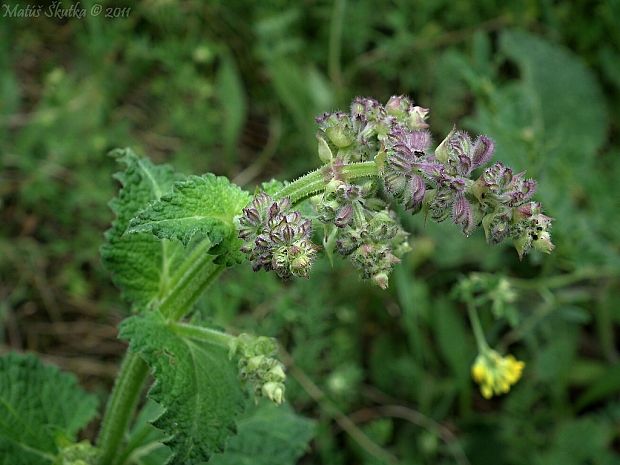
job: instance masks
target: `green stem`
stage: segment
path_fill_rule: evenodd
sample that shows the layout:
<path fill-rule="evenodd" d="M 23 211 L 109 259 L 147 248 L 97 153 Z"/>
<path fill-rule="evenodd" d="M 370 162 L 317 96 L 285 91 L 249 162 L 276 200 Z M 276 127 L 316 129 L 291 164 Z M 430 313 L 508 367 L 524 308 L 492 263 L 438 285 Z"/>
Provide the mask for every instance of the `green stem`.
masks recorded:
<path fill-rule="evenodd" d="M 297 203 L 324 190 L 326 184 L 329 180 L 329 174 L 327 177 L 324 171 L 325 166 L 305 175 L 286 186 L 274 195 L 274 199 L 280 199 L 286 197 L 290 198 L 293 204 Z M 377 176 L 379 175 L 379 169 L 377 165 L 374 161 L 352 163 L 342 167 L 342 175 L 345 180 L 353 180 L 359 178 Z"/>
<path fill-rule="evenodd" d="M 231 343 L 235 340 L 235 336 L 209 328 L 196 326 L 191 324 L 175 322 L 170 322 L 169 324 L 172 330 L 177 334 L 184 337 L 209 343 L 220 346 L 225 348 L 229 348 Z"/>
<path fill-rule="evenodd" d="M 102 427 L 97 442 L 98 446 L 101 452 L 98 465 L 115 465 L 118 461 L 120 446 L 135 410 L 144 383 L 148 373 L 147 365 L 136 353 L 128 352 L 125 357 L 105 411 Z M 202 293 L 222 272 L 226 266 L 213 263 L 213 256 L 207 254 L 210 244 L 206 241 L 196 247 L 177 272 L 172 286 L 162 300 L 160 306 L 160 310 L 167 318 L 175 321 L 183 318 Z"/>
<path fill-rule="evenodd" d="M 491 350 L 486 340 L 479 318 L 478 313 L 475 307 L 471 302 L 467 302 L 467 309 L 469 318 L 474 334 L 478 348 L 479 353 L 483 353 Z"/>
<path fill-rule="evenodd" d="M 187 312 L 192 305 L 208 287 L 220 274 L 226 266 L 213 263 L 213 256 L 206 253 L 206 251 L 198 251 L 198 255 L 190 258 L 191 262 L 191 266 L 186 267 L 178 281 L 162 301 L 159 308 L 163 315 L 172 320 L 180 320 Z"/>
<path fill-rule="evenodd" d="M 583 280 L 611 278 L 617 277 L 618 273 L 613 270 L 602 268 L 584 268 L 573 272 L 565 274 L 528 280 L 516 278 L 510 278 L 511 284 L 522 289 L 539 289 L 543 288 L 550 289 L 565 287 Z"/>
<path fill-rule="evenodd" d="M 98 440 L 98 446 L 101 452 L 98 465 L 113 465 L 126 430 L 132 417 L 139 399 L 141 390 L 148 373 L 147 365 L 137 353 L 127 352 L 124 359 L 112 393 L 107 405 Z"/>

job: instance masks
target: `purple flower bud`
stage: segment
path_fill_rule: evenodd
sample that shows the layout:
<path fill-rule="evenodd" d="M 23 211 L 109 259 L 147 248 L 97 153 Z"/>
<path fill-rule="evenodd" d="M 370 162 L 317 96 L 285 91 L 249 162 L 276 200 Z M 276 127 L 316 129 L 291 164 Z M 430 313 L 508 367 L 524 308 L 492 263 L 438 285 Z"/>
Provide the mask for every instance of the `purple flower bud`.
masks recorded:
<path fill-rule="evenodd" d="M 334 220 L 335 225 L 340 228 L 344 227 L 350 224 L 353 216 L 353 207 L 351 203 L 347 203 L 338 211 Z"/>
<path fill-rule="evenodd" d="M 517 208 L 517 211 L 522 217 L 527 218 L 531 217 L 531 216 L 542 212 L 541 205 L 539 202 L 529 202 L 522 205 Z"/>
<path fill-rule="evenodd" d="M 406 209 L 411 210 L 415 210 L 421 207 L 422 201 L 423 201 L 426 189 L 424 180 L 418 175 L 414 175 L 409 178 L 408 185 L 403 195 L 404 205 Z"/>
<path fill-rule="evenodd" d="M 400 117 L 404 116 L 412 103 L 410 99 L 404 96 L 392 96 L 388 101 L 385 106 L 385 108 L 388 114 L 393 116 Z"/>
<path fill-rule="evenodd" d="M 376 119 L 384 110 L 380 103 L 376 100 L 371 98 L 361 97 L 356 97 L 353 101 L 351 107 L 351 117 L 354 119 L 361 119 L 365 121 L 372 120 Z"/>
<path fill-rule="evenodd" d="M 413 131 L 406 128 L 401 125 L 396 125 L 389 130 L 388 139 L 389 147 L 393 148 L 393 150 L 403 153 L 409 156 L 422 157 L 430 146 L 431 140 L 430 134 L 428 131 L 420 130 Z"/>
<path fill-rule="evenodd" d="M 448 142 L 448 146 L 449 152 L 452 157 L 456 158 L 460 156 L 468 157 L 472 146 L 470 136 L 466 132 L 462 131 L 457 131 L 453 133 Z"/>
<path fill-rule="evenodd" d="M 480 167 L 490 161 L 493 155 L 494 150 L 495 146 L 493 140 L 484 135 L 479 136 L 474 144 L 472 158 L 473 169 Z"/>
<path fill-rule="evenodd" d="M 462 193 L 457 193 L 453 206 L 452 213 L 452 218 L 454 223 L 461 226 L 465 234 L 469 235 L 473 227 L 473 215 L 471 205 Z"/>

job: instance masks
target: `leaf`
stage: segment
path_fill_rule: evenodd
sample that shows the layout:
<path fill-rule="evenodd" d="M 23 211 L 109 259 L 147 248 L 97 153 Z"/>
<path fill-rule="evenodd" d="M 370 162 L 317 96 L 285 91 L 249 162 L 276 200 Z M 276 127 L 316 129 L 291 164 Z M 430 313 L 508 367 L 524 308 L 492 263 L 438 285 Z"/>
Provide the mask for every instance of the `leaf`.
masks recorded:
<path fill-rule="evenodd" d="M 546 447 L 544 452 L 540 457 L 539 464 L 544 465 L 554 465 L 558 464 L 577 465 L 592 463 L 600 464 L 605 463 L 618 463 L 611 457 L 610 448 L 614 436 L 613 426 L 592 415 L 576 419 L 571 419 L 560 424 L 557 428 L 553 439 Z"/>
<path fill-rule="evenodd" d="M 235 430 L 234 422 L 243 409 L 244 399 L 236 368 L 229 359 L 227 350 L 221 347 L 184 338 L 173 332 L 159 311 L 132 317 L 122 323 L 119 336 L 130 341 L 130 350 L 138 352 L 152 369 L 156 382 L 149 392 L 149 397 L 166 409 L 153 425 L 162 430 L 168 438 L 164 443 L 171 448 L 174 454 L 169 463 L 174 464 L 193 464 L 208 460 L 211 455 L 222 450 L 226 440 Z"/>
<path fill-rule="evenodd" d="M 186 245 L 195 237 L 208 238 L 214 246 L 226 239 L 237 236 L 233 219 L 250 200 L 250 195 L 224 177 L 217 177 L 212 174 L 207 174 L 200 177 L 193 176 L 174 185 L 172 193 L 164 196 L 157 202 L 152 203 L 135 218 L 130 222 L 129 233 L 149 232 L 162 239 L 174 239 L 179 240 Z"/>
<path fill-rule="evenodd" d="M 127 438 L 127 443 L 132 445 L 131 450 L 126 452 L 127 462 L 131 464 L 140 465 L 160 465 L 166 463 L 171 454 L 170 449 L 163 444 L 165 437 L 164 433 L 160 430 L 156 429 L 151 423 L 164 412 L 163 408 L 152 400 L 148 400 L 141 409 L 131 430 Z M 117 460 L 122 464 L 125 456 Z"/>
<path fill-rule="evenodd" d="M 612 397 L 620 391 L 620 364 L 607 369 L 596 379 L 591 382 L 583 394 L 580 395 L 576 403 L 576 409 L 581 410 L 590 405 L 601 400 Z"/>
<path fill-rule="evenodd" d="M 502 33 L 500 40 L 500 49 L 518 63 L 523 73 L 524 84 L 532 91 L 542 118 L 544 129 L 545 143 L 555 156 L 591 157 L 605 140 L 607 125 L 607 117 L 602 92 L 593 74 L 579 58 L 564 48 L 522 31 L 513 30 Z"/>
<path fill-rule="evenodd" d="M 247 115 L 247 104 L 243 84 L 236 66 L 231 56 L 227 54 L 222 57 L 222 63 L 218 71 L 217 82 L 217 94 L 220 99 L 220 105 L 222 110 L 223 118 L 222 138 L 226 152 L 231 156 L 235 154 L 235 149 Z"/>
<path fill-rule="evenodd" d="M 176 264 L 181 258 L 183 251 L 181 245 L 166 241 L 161 241 L 149 233 L 128 235 L 124 234 L 131 219 L 150 202 L 158 199 L 166 192 L 170 190 L 177 177 L 169 165 L 153 165 L 147 158 L 138 157 L 130 148 L 113 152 L 118 162 L 125 165 L 126 169 L 115 176 L 121 183 L 122 187 L 117 197 L 109 203 L 116 216 L 111 228 L 105 234 L 106 242 L 101 249 L 101 254 L 104 265 L 112 275 L 113 282 L 122 290 L 125 299 L 142 308 L 162 295 L 167 287 Z"/>
<path fill-rule="evenodd" d="M 314 435 L 314 422 L 295 414 L 287 405 L 277 406 L 270 403 L 264 403 L 249 416 L 238 422 L 238 434 L 230 438 L 223 454 L 214 456 L 209 463 L 215 465 L 294 465 L 307 449 L 308 443 Z"/>
<path fill-rule="evenodd" d="M 61 373 L 57 367 L 44 365 L 37 357 L 27 354 L 10 353 L 0 358 L 0 465 L 34 465 L 51 463 L 58 450 L 58 441 L 74 441 L 77 432 L 95 416 L 98 402 L 95 396 L 88 394 L 79 387 L 73 375 Z"/>

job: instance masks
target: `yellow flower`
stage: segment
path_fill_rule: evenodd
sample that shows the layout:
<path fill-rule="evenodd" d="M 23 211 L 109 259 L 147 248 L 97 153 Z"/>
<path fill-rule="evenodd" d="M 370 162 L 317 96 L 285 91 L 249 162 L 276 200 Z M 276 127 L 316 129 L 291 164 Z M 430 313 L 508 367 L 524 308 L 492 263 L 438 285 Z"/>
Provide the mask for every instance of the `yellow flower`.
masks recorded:
<path fill-rule="evenodd" d="M 525 365 L 523 361 L 518 361 L 514 356 L 510 355 L 503 357 L 496 351 L 491 349 L 479 354 L 474 363 L 471 370 L 472 378 L 479 384 L 482 395 L 487 399 L 491 398 L 494 395 L 499 395 L 507 393 L 510 389 L 521 377 L 523 369 Z"/>

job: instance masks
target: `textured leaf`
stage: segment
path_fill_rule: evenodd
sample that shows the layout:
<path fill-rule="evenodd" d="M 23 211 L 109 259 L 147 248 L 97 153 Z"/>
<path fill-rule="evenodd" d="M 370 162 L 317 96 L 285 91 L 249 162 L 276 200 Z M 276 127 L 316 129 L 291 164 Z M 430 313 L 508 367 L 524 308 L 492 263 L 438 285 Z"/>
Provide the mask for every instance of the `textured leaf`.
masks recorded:
<path fill-rule="evenodd" d="M 500 47 L 507 55 L 517 61 L 523 73 L 524 83 L 533 93 L 543 121 L 545 142 L 550 151 L 558 150 L 555 155 L 590 156 L 604 143 L 607 127 L 607 119 L 602 92 L 593 74 L 579 58 L 564 48 L 522 31 L 506 31 L 501 35 Z"/>
<path fill-rule="evenodd" d="M 562 47 L 522 31 L 510 30 L 502 33 L 500 40 L 501 51 L 509 58 L 516 62 L 522 74 L 519 82 L 512 81 L 498 89 L 493 88 L 492 104 L 479 107 L 477 117 L 471 124 L 478 132 L 488 132 L 496 139 L 498 157 L 519 169 L 527 167 L 530 175 L 540 176 L 539 169 L 544 166 L 561 173 L 567 170 L 580 170 L 590 162 L 605 139 L 608 121 L 602 92 L 593 74 L 578 57 Z M 542 187 L 549 183 L 540 182 Z"/>
<path fill-rule="evenodd" d="M 131 219 L 150 202 L 158 199 L 171 188 L 177 177 L 170 166 L 164 165 L 153 165 L 147 158 L 138 157 L 130 148 L 114 152 L 118 160 L 126 166 L 126 170 L 115 175 L 123 186 L 117 197 L 111 201 L 110 205 L 116 216 L 111 228 L 106 232 L 106 243 L 100 248 L 104 265 L 111 272 L 113 281 L 122 291 L 125 298 L 137 306 L 146 306 L 154 299 L 161 296 L 168 286 L 171 275 L 183 253 L 183 248 L 178 244 L 168 241 L 161 241 L 149 233 L 139 234 L 124 234 Z"/>
<path fill-rule="evenodd" d="M 230 237 L 236 237 L 236 233 L 233 219 L 250 200 L 249 194 L 233 184 L 226 177 L 218 177 L 212 174 L 207 174 L 200 177 L 194 176 L 175 184 L 172 193 L 164 196 L 157 202 L 153 203 L 130 222 L 130 232 L 150 232 L 163 239 L 176 239 L 187 245 L 193 237 L 207 237 L 215 246 Z"/>
<path fill-rule="evenodd" d="M 238 422 L 238 434 L 230 438 L 223 454 L 214 456 L 209 463 L 215 465 L 294 465 L 304 453 L 314 434 L 314 425 L 312 421 L 296 415 L 287 405 L 277 406 L 265 403 L 254 411 L 252 415 Z"/>
<path fill-rule="evenodd" d="M 193 464 L 208 460 L 213 453 L 221 451 L 228 436 L 235 432 L 234 422 L 244 407 L 244 398 L 238 378 L 236 366 L 229 360 L 227 350 L 217 346 L 186 339 L 172 332 L 159 311 L 129 318 L 122 324 L 120 336 L 130 341 L 130 349 L 141 354 L 154 373 L 156 381 L 148 396 L 165 408 L 165 412 L 153 424 L 163 431 L 169 438 L 165 443 L 175 452 L 170 464 Z"/>
<path fill-rule="evenodd" d="M 0 358 L 0 465 L 26 465 L 49 464 L 54 460 L 54 455 L 58 452 L 57 439 L 75 440 L 76 433 L 95 416 L 97 408 L 97 399 L 80 388 L 73 375 L 62 373 L 56 367 L 44 365 L 35 356 L 10 353 Z"/>
<path fill-rule="evenodd" d="M 127 463 L 135 465 L 160 465 L 165 464 L 171 455 L 170 449 L 163 444 L 165 437 L 164 433 L 153 426 L 152 422 L 163 413 L 163 408 L 152 400 L 148 400 L 141 409 L 128 436 L 127 441 L 128 444 L 134 444 L 133 448 L 127 455 Z"/>

